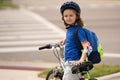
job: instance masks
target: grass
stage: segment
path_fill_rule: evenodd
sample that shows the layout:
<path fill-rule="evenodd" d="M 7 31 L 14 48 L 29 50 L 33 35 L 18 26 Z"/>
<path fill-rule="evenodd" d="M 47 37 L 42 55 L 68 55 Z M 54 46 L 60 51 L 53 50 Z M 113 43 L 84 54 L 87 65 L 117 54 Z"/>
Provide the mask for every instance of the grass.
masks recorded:
<path fill-rule="evenodd" d="M 46 69 L 48 70 L 45 70 L 42 72 L 38 74 L 38 78 L 39 77 L 45 78 L 48 73 L 51 69 Z"/>
<path fill-rule="evenodd" d="M 1 9 L 6 8 L 18 8 L 18 6 L 14 4 L 10 4 L 6 3 L 2 4 L 4 3 L 1 4 L 0 2 L 0 7 Z"/>
<path fill-rule="evenodd" d="M 9 1 L 5 0 L 0 0 L 0 9 L 11 8 L 18 8 L 18 5 L 14 4 L 13 4 L 11 0 L 10 1 L 8 0 Z"/>
<path fill-rule="evenodd" d="M 93 69 L 92 68 L 92 72 L 91 77 L 99 77 L 111 74 L 115 73 L 120 72 L 120 65 L 111 65 L 99 64 L 100 65 L 95 65 Z"/>
<path fill-rule="evenodd" d="M 100 64 L 96 64 L 98 65 L 94 65 L 94 67 L 91 72 L 91 76 L 92 78 L 97 77 L 99 77 L 111 74 L 115 73 L 120 72 L 120 65 L 112 65 Z M 38 74 L 38 77 L 45 77 L 50 69 L 46 70 Z"/>

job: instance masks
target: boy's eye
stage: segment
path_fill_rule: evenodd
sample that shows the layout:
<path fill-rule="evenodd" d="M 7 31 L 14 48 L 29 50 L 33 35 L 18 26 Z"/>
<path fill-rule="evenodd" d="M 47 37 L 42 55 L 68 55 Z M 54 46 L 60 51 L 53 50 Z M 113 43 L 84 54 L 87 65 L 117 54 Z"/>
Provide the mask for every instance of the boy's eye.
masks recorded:
<path fill-rule="evenodd" d="M 70 15 L 71 18 L 73 15 Z"/>
<path fill-rule="evenodd" d="M 63 16 L 66 17 L 67 17 L 67 15 Z"/>
<path fill-rule="evenodd" d="M 72 17 L 74 15 L 64 15 L 64 17 Z"/>

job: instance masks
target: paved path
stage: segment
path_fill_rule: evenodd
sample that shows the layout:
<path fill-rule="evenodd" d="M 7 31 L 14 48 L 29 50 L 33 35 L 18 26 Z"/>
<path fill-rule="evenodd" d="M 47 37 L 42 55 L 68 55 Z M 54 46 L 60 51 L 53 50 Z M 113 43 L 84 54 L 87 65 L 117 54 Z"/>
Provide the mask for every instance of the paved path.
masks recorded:
<path fill-rule="evenodd" d="M 15 61 L 17 62 L 13 61 L 15 62 L 5 61 L 0 61 L 0 76 L 1 80 L 45 80 L 45 79 L 38 77 L 38 74 L 42 71 L 46 69 L 54 67 L 58 65 L 59 64 L 54 63 L 40 62 L 21 62 Z"/>
<path fill-rule="evenodd" d="M 0 76 L 1 80 L 41 80 L 41 79 L 37 77 L 38 72 L 34 71 L 27 71 L 13 70 L 5 70 L 1 69 L 3 70 L 0 69 Z M 44 80 L 43 78 L 42 80 Z"/>

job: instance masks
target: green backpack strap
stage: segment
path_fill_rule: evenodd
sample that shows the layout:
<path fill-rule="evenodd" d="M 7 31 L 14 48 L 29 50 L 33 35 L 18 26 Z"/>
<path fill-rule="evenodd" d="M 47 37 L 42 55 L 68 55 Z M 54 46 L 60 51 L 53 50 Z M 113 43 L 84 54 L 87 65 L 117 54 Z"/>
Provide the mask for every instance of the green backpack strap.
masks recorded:
<path fill-rule="evenodd" d="M 100 55 L 100 59 L 102 59 L 103 53 L 103 49 L 100 43 L 98 45 L 98 51 Z"/>

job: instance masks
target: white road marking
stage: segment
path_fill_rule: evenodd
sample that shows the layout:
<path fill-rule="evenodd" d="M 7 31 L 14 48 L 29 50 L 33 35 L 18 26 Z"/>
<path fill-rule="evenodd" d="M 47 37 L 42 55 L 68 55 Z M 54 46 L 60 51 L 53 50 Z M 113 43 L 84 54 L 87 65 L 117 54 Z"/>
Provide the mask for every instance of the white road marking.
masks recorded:
<path fill-rule="evenodd" d="M 39 39 L 37 40 L 42 39 L 48 39 L 46 38 L 51 39 L 53 39 L 51 36 L 54 36 L 54 38 L 60 39 L 60 36 L 62 39 L 62 36 L 54 34 L 52 34 L 50 37 L 48 34 L 44 35 L 36 35 L 32 34 L 30 35 L 21 35 L 23 36 L 19 35 L 16 35 L 10 36 L 11 35 L 7 36 L 2 36 L 0 37 L 0 41 L 3 41 L 8 40 L 6 41 L 11 40 L 20 40 L 33 39 Z"/>
<path fill-rule="evenodd" d="M 55 31 L 56 31 L 63 36 L 65 36 L 65 31 L 61 29 L 57 26 L 51 23 L 47 20 L 41 16 L 37 14 L 36 14 L 33 12 L 29 11 L 25 9 L 20 9 L 23 11 L 27 14 L 30 15 L 40 22 L 42 22 L 42 23 L 47 25 L 47 26 L 51 28 Z"/>
<path fill-rule="evenodd" d="M 89 4 L 88 6 L 91 8 L 97 8 L 101 6 L 97 4 L 96 4 Z"/>
<path fill-rule="evenodd" d="M 29 20 L 34 19 L 34 21 L 38 22 L 44 26 L 42 27 L 46 27 L 47 28 L 45 31 L 44 29 L 44 33 L 46 34 L 39 35 L 41 34 L 37 35 L 32 34 L 34 35 L 28 34 L 30 35 L 25 35 L 23 34 L 22 36 L 18 35 L 16 35 L 17 34 L 21 32 L 23 33 L 25 33 L 21 31 L 23 30 L 16 32 L 15 33 L 14 31 L 15 35 L 8 35 L 4 36 L 0 36 L 0 40 L 3 40 L 1 41 L 0 42 L 0 47 L 1 45 L 0 52 L 1 53 L 2 53 L 17 52 L 15 53 L 19 52 L 30 51 L 37 51 L 39 46 L 33 46 L 35 45 L 46 44 L 50 43 L 54 43 L 58 41 L 60 37 L 61 38 L 64 38 L 65 34 L 65 31 L 64 31 L 57 26 L 51 23 L 39 15 L 36 14 L 32 12 L 25 9 L 21 9 L 21 12 L 23 12 L 30 17 L 32 18 Z M 1 31 L 3 31 L 2 34 L 2 35 L 6 34 L 6 30 L 3 27 Z M 14 25 L 14 30 L 16 31 L 17 29 L 21 30 L 19 29 L 26 29 L 24 28 L 19 28 L 15 27 Z M 37 37 L 42 39 L 32 40 L 23 40 L 25 39 L 31 39 L 34 38 L 32 39 L 38 38 Z M 48 40 L 49 39 L 44 39 L 44 40 L 41 38 L 46 38 L 47 36 L 48 38 L 53 37 L 53 40 L 52 38 Z M 15 39 L 18 38 L 16 39 L 25 38 L 22 40 L 17 40 Z M 8 39 L 12 39 L 14 41 L 9 41 Z M 38 33 L 42 33 L 43 31 L 41 31 Z M 19 19 L 18 17 L 20 16 L 18 15 L 19 16 L 15 16 Z M 47 29 L 49 29 L 50 29 L 49 32 Z M 35 31 L 37 32 L 38 31 L 34 30 Z M 29 32 L 34 32 L 32 31 L 31 31 Z M 9 33 L 7 34 L 12 34 L 10 33 Z M 11 30 L 13 30 L 12 28 Z M 47 33 L 48 31 L 49 33 Z M 6 21 L 6 18 L 5 19 Z M 28 30 L 27 31 L 28 33 Z"/>
<path fill-rule="evenodd" d="M 4 49 L 2 48 L 4 47 L 7 46 L 5 47 L 10 46 L 20 46 L 33 45 L 38 45 L 43 44 L 54 43 L 58 41 L 58 39 L 53 39 L 55 40 L 51 39 L 53 40 L 29 40 L 19 41 L 15 40 L 17 41 L 13 41 L 9 42 L 11 41 L 0 42 L 0 46 L 1 46 L 0 50 Z M 8 47 L 10 48 L 12 47 Z M 20 47 L 16 47 L 18 48 Z M 24 50 L 24 49 L 23 48 L 23 50 Z M 2 47 L 2 46 L 3 46 L 3 47 Z"/>
<path fill-rule="evenodd" d="M 47 10 L 47 7 L 45 6 L 29 6 L 28 9 L 31 10 L 37 9 L 38 10 Z"/>
<path fill-rule="evenodd" d="M 35 46 L 37 47 L 22 47 L 16 48 L 18 47 L 5 48 L 0 48 L 0 53 L 4 53 L 15 52 L 23 52 L 34 51 L 38 51 L 39 46 Z M 103 57 L 114 58 L 120 58 L 120 54 L 118 53 L 104 53 Z"/>
<path fill-rule="evenodd" d="M 106 53 L 106 51 L 103 55 L 103 57 L 107 57 L 111 58 L 115 57 L 113 58 L 120 58 L 120 54 L 118 53 Z"/>
<path fill-rule="evenodd" d="M 16 52 L 17 55 L 17 52 L 23 52 L 34 51 L 38 51 L 39 46 L 38 48 L 37 46 L 35 47 L 14 47 L 4 48 L 0 48 L 0 54 L 3 53 L 3 54 L 6 53 Z"/>

